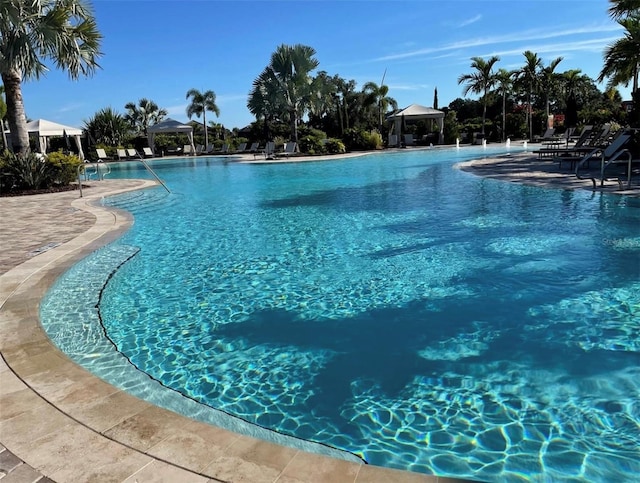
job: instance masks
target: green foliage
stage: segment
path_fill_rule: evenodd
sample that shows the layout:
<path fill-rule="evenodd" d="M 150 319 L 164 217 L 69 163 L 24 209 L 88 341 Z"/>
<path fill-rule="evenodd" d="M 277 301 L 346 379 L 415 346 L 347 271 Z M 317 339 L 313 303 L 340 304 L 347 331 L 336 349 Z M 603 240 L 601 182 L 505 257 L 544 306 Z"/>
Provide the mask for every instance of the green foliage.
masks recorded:
<path fill-rule="evenodd" d="M 67 155 L 60 152 L 49 153 L 46 157 L 39 154 L 31 152 L 25 155 L 5 151 L 0 157 L 0 186 L 3 191 L 48 188 L 55 186 L 66 186 L 77 179 L 78 167 L 82 165 L 82 161 L 75 155 Z"/>
<path fill-rule="evenodd" d="M 82 165 L 82 162 L 77 155 L 69 154 L 65 154 L 60 151 L 49 153 L 46 158 L 46 162 L 50 168 L 51 184 L 67 185 L 77 179 L 78 167 Z"/>
<path fill-rule="evenodd" d="M 341 154 L 346 152 L 346 148 L 344 143 L 340 140 L 335 138 L 328 138 L 324 144 L 325 151 L 329 154 Z M 380 141 L 381 143 L 381 138 Z"/>
<path fill-rule="evenodd" d="M 25 155 L 5 151 L 0 164 L 0 170 L 2 178 L 1 185 L 10 187 L 8 189 L 38 189 L 46 186 L 47 182 L 51 180 L 51 167 L 39 154 L 30 152 Z"/>
<path fill-rule="evenodd" d="M 326 135 L 322 130 L 311 128 L 305 126 L 301 126 L 298 131 L 299 140 L 298 143 L 301 152 L 312 154 L 320 154 L 325 152 L 324 140 L 326 139 Z"/>
<path fill-rule="evenodd" d="M 350 151 L 369 150 L 381 149 L 383 145 L 382 137 L 377 131 L 367 131 L 355 128 L 351 128 L 346 130 L 343 138 L 346 149 Z"/>
<path fill-rule="evenodd" d="M 444 139 L 444 144 L 455 144 L 456 140 L 460 138 L 460 133 L 456 116 L 456 112 L 452 110 L 449 110 L 446 115 L 444 121 L 443 129 Z"/>
<path fill-rule="evenodd" d="M 160 153 L 164 152 L 165 154 L 169 151 L 174 151 L 178 148 L 182 148 L 184 145 L 189 144 L 189 139 L 187 135 L 179 134 L 159 134 L 154 137 L 154 148 L 156 153 Z"/>

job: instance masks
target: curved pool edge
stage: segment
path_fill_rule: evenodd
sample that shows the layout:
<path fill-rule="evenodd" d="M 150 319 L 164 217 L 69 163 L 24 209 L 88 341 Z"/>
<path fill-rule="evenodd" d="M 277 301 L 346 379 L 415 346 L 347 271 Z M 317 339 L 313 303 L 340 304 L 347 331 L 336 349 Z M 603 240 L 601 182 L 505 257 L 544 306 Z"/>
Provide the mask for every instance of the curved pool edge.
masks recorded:
<path fill-rule="evenodd" d="M 288 448 L 234 433 L 192 420 L 138 399 L 104 382 L 77 365 L 55 347 L 41 328 L 38 314 L 40 301 L 59 275 L 85 256 L 119 237 L 133 222 L 132 216 L 125 211 L 98 206 L 97 202 L 101 197 L 152 186 L 156 183 L 139 180 L 135 187 L 122 188 L 122 182 L 110 180 L 82 199 L 73 199 L 70 204 L 73 208 L 91 212 L 96 218 L 92 227 L 65 243 L 19 264 L 0 276 L 0 441 L 5 448 L 42 474 L 57 482 L 99 480 L 108 476 L 112 480 L 124 480 L 135 475 L 137 479 L 160 478 L 176 481 L 274 481 L 283 478 L 293 481 L 439 481 L 436 477 L 344 461 Z M 38 217 L 49 216 L 44 211 L 35 209 L 31 214 L 30 229 L 39 230 Z M 4 223 L 11 223 L 15 213 L 7 213 Z M 44 207 L 48 197 L 42 197 Z"/>

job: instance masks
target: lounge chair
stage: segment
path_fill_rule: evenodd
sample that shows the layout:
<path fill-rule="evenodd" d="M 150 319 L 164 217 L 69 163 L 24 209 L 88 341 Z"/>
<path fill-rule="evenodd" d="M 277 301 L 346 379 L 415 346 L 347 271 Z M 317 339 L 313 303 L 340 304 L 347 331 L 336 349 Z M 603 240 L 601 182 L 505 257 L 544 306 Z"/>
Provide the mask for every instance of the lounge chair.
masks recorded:
<path fill-rule="evenodd" d="M 244 143 L 240 143 L 240 144 L 236 150 L 233 152 L 238 153 L 243 153 L 245 152 L 247 147 L 247 143 L 245 141 Z"/>
<path fill-rule="evenodd" d="M 295 142 L 287 142 L 289 143 L 285 143 L 284 149 L 281 153 L 277 153 L 276 157 L 277 156 L 281 156 L 288 157 L 295 154 L 297 151 L 297 143 Z"/>
<path fill-rule="evenodd" d="M 204 145 L 200 144 L 198 146 L 197 144 L 195 151 L 195 155 L 200 155 L 204 154 Z"/>
<path fill-rule="evenodd" d="M 388 141 L 388 147 L 397 147 L 398 143 L 398 136 L 396 135 L 391 135 L 390 133 Z"/>
<path fill-rule="evenodd" d="M 119 160 L 124 160 L 128 158 L 128 156 L 126 151 L 127 150 L 118 148 L 116 151 L 117 152 L 117 156 Z"/>
<path fill-rule="evenodd" d="M 247 151 L 249 153 L 257 153 L 259 148 L 259 143 L 255 142 L 251 144 L 251 145 Z"/>
<path fill-rule="evenodd" d="M 144 147 L 143 150 L 143 157 L 153 157 L 154 155 L 150 147 Z"/>
<path fill-rule="evenodd" d="M 96 153 L 98 157 L 98 162 L 103 162 L 108 160 L 109 159 L 107 155 L 106 154 L 105 150 L 101 148 L 97 148 L 96 151 Z"/>
<path fill-rule="evenodd" d="M 186 145 L 182 146 L 182 154 L 184 154 L 186 156 L 190 156 L 195 153 L 191 145 L 192 144 L 184 144 Z"/>
<path fill-rule="evenodd" d="M 275 157 L 275 143 L 276 142 L 271 141 L 267 142 L 264 149 L 261 154 L 263 154 L 265 159 L 274 159 Z"/>
<path fill-rule="evenodd" d="M 137 159 L 141 158 L 141 157 L 138 152 L 134 149 L 126 149 L 126 152 L 129 159 Z"/>
<path fill-rule="evenodd" d="M 224 143 L 221 148 L 220 150 L 214 152 L 217 154 L 228 154 L 230 146 L 229 143 Z"/>
<path fill-rule="evenodd" d="M 555 140 L 554 139 L 555 128 L 547 128 L 545 132 L 543 134 L 538 140 L 539 142 Z"/>
<path fill-rule="evenodd" d="M 580 159 L 576 166 L 575 171 L 576 177 L 579 179 L 586 179 L 580 176 L 580 170 L 584 167 L 585 163 L 588 166 L 591 160 L 600 159 L 600 174 L 601 184 L 603 184 L 605 179 L 604 175 L 605 167 L 614 162 L 628 151 L 625 147 L 632 137 L 630 133 L 625 132 L 616 136 L 617 137 L 605 148 L 597 148 L 592 151 Z M 596 183 L 594 177 L 587 177 L 592 180 L 595 188 Z"/>

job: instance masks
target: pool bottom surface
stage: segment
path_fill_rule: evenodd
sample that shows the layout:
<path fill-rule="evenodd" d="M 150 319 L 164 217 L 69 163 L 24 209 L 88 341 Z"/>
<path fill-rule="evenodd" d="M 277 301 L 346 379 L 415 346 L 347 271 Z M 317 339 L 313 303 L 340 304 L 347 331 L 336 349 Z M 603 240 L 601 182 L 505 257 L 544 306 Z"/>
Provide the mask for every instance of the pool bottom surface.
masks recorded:
<path fill-rule="evenodd" d="M 543 480 L 626 480 L 639 472 L 638 278 L 638 208 L 628 201 L 482 182 L 451 171 L 450 166 L 427 166 L 412 161 L 374 167 L 383 179 L 370 180 L 372 164 L 350 163 L 352 178 L 326 168 L 336 187 L 313 187 L 317 173 L 287 168 L 287 180 L 278 172 L 207 170 L 199 174 L 209 183 L 216 177 L 241 179 L 231 203 L 224 204 L 224 193 L 210 201 L 196 189 L 132 207 L 138 227 L 122 241 L 143 249 L 120 268 L 106 287 L 101 312 L 108 335 L 137 368 L 190 398 L 265 427 L 358 454 L 371 463 L 428 473 L 494 481 Z M 147 225 L 164 226 L 158 214 L 165 204 L 183 230 L 164 235 Z M 463 196 L 442 189 L 452 183 Z M 226 190 L 221 183 L 207 191 Z M 252 190 L 242 189 L 252 179 Z"/>

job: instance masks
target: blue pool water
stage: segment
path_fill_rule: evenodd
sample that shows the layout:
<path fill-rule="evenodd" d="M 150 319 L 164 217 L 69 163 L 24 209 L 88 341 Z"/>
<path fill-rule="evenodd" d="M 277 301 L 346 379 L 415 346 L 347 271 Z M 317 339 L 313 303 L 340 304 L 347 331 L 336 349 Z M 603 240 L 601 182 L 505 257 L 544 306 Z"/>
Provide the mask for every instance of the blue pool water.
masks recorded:
<path fill-rule="evenodd" d="M 132 391 L 148 383 L 129 372 L 149 374 L 157 387 L 141 389 L 154 401 L 180 411 L 183 406 L 211 407 L 262 428 L 353 454 L 373 464 L 419 472 L 490 481 L 632 481 L 640 472 L 640 199 L 524 186 L 481 178 L 453 169 L 453 163 L 489 152 L 465 149 L 413 151 L 342 160 L 281 165 L 243 165 L 212 158 L 157 162 L 154 168 L 173 191 L 169 195 L 160 188 L 118 196 L 105 202 L 132 211 L 136 223 L 122 239 L 91 256 L 58 281 L 42 304 L 43 325 L 57 344 L 96 373 Z M 139 167 L 130 166 L 110 176 L 146 177 Z M 100 318 L 93 326 L 90 321 L 97 300 Z"/>

